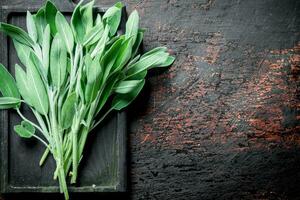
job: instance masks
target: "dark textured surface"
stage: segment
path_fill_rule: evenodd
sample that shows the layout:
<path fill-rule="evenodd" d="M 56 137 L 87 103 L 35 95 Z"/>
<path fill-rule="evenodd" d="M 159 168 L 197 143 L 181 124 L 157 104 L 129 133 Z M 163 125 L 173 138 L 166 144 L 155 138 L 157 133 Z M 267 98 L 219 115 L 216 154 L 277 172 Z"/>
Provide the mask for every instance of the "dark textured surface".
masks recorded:
<path fill-rule="evenodd" d="M 139 99 L 131 106 L 129 123 L 130 129 L 129 153 L 131 161 L 128 165 L 129 171 L 130 199 L 172 199 L 176 200 L 219 199 L 300 199 L 300 102 L 299 98 L 300 50 L 300 2 L 295 0 L 135 0 L 126 1 L 128 12 L 137 8 L 141 17 L 141 25 L 147 29 L 145 36 L 144 45 L 146 50 L 159 45 L 166 45 L 177 59 L 171 68 L 163 72 L 152 72 L 146 87 Z M 110 5 L 115 1 L 109 0 L 97 0 L 98 5 Z M 6 0 L 4 4 L 12 3 Z"/>

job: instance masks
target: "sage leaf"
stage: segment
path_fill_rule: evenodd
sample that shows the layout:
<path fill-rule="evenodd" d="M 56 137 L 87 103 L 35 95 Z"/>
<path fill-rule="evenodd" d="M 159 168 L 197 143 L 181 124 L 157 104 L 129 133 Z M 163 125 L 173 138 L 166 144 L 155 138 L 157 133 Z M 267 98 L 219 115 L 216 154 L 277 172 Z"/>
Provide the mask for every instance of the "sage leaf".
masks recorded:
<path fill-rule="evenodd" d="M 31 106 L 34 105 L 31 102 L 31 96 L 30 87 L 28 87 L 27 75 L 26 74 L 24 70 L 17 64 L 15 66 L 15 71 L 16 83 L 22 97 L 25 101 L 25 102 Z"/>
<path fill-rule="evenodd" d="M 74 40 L 71 28 L 70 27 L 64 16 L 59 12 L 57 12 L 56 17 L 56 26 L 59 34 L 60 34 L 62 41 L 63 42 L 64 42 L 69 53 L 72 54 L 72 52 L 74 45 Z"/>
<path fill-rule="evenodd" d="M 112 68 L 112 72 L 114 72 L 122 69 L 124 65 L 128 62 L 131 57 L 131 49 L 132 51 L 131 44 L 132 39 L 131 37 L 127 39 L 123 42 L 123 43 L 119 50 L 118 55 L 114 64 Z"/>
<path fill-rule="evenodd" d="M 119 82 L 115 88 L 116 89 L 114 89 L 116 93 L 125 94 L 130 92 L 136 88 L 138 84 L 144 80 L 125 80 L 120 82 Z"/>
<path fill-rule="evenodd" d="M 103 57 L 100 62 L 101 67 L 102 66 L 105 66 L 104 70 L 103 81 L 105 81 L 108 77 L 113 65 L 114 65 L 116 59 L 118 55 L 118 52 L 121 47 L 124 40 L 124 38 L 119 38 L 109 49 Z"/>
<path fill-rule="evenodd" d="M 30 123 L 26 121 L 22 121 L 21 124 L 23 127 L 33 134 L 35 133 L 35 127 L 30 124 Z"/>
<path fill-rule="evenodd" d="M 95 43 L 100 39 L 102 34 L 101 34 L 103 31 L 103 26 L 102 26 L 99 24 L 95 25 L 85 36 L 83 42 L 83 46 L 86 46 L 91 45 Z"/>
<path fill-rule="evenodd" d="M 130 15 L 126 23 L 126 27 L 125 38 L 127 39 L 131 37 L 132 37 L 132 46 L 135 42 L 138 34 L 138 30 L 139 18 L 138 13 L 135 9 Z"/>
<path fill-rule="evenodd" d="M 47 115 L 49 107 L 49 102 L 47 92 L 44 84 L 42 80 L 39 72 L 33 61 L 34 59 L 34 54 L 30 53 L 30 59 L 28 59 L 27 70 L 27 82 L 29 87 L 30 85 L 31 91 L 30 89 L 31 102 L 35 108 L 38 112 L 44 115 Z"/>
<path fill-rule="evenodd" d="M 85 31 L 88 32 L 90 31 L 93 26 L 93 10 L 94 0 L 93 0 L 88 3 L 84 5 L 80 8 L 80 12 L 82 13 L 82 21 L 84 25 Z"/>
<path fill-rule="evenodd" d="M 67 66 L 67 52 L 65 47 L 64 44 L 63 44 L 59 34 L 56 34 L 56 35 L 53 40 L 51 47 L 50 56 L 50 62 L 51 68 L 50 66 L 50 71 L 52 82 L 58 89 L 64 82 L 66 76 Z"/>
<path fill-rule="evenodd" d="M 165 61 L 165 62 L 160 65 L 156 66 L 159 67 L 165 67 L 169 66 L 175 61 L 175 57 L 173 56 L 168 56 L 168 57 Z"/>
<path fill-rule="evenodd" d="M 25 138 L 30 138 L 34 135 L 35 131 L 35 129 L 30 123 L 23 121 L 22 120 L 21 125 L 18 125 L 14 126 L 14 130 L 20 137 Z"/>
<path fill-rule="evenodd" d="M 137 84 L 135 88 L 131 90 L 131 92 L 124 94 L 117 94 L 112 101 L 112 108 L 116 110 L 120 110 L 126 107 L 135 99 L 142 89 L 145 83 L 145 80 L 144 80 Z"/>
<path fill-rule="evenodd" d="M 99 112 L 103 107 L 107 101 L 110 96 L 112 95 L 114 87 L 119 79 L 120 75 L 120 71 L 119 73 L 115 73 L 111 76 L 108 79 L 101 94 L 99 103 L 97 108 L 97 112 L 95 113 L 99 113 Z"/>
<path fill-rule="evenodd" d="M 26 20 L 27 30 L 29 35 L 34 42 L 37 42 L 38 34 L 37 36 L 37 31 L 34 19 L 30 12 L 28 10 L 27 12 Z"/>
<path fill-rule="evenodd" d="M 76 42 L 82 44 L 86 33 L 85 27 L 82 16 L 81 9 L 81 5 L 82 1 L 79 3 L 78 3 L 74 10 L 74 11 L 71 18 L 71 27 L 73 31 L 75 38 Z"/>
<path fill-rule="evenodd" d="M 135 42 L 132 48 L 132 57 L 134 57 L 138 52 L 140 45 L 142 42 L 144 34 L 143 31 L 139 31 L 136 38 Z"/>
<path fill-rule="evenodd" d="M 143 59 L 143 58 L 156 53 L 161 52 L 166 52 L 167 50 L 167 48 L 165 47 L 157 47 L 147 52 L 141 56 L 141 59 Z"/>
<path fill-rule="evenodd" d="M 74 92 L 67 97 L 62 107 L 61 116 L 61 120 L 60 124 L 62 129 L 66 129 L 70 127 L 72 123 L 72 121 L 75 115 L 76 109 L 75 110 L 76 106 L 77 97 L 75 92 Z"/>
<path fill-rule="evenodd" d="M 98 55 L 94 60 L 90 61 L 89 57 L 87 60 L 89 60 L 86 62 L 91 64 L 87 65 L 87 84 L 85 94 L 85 98 L 87 102 L 91 102 L 95 99 L 101 85 L 102 71 L 99 60 L 100 59 L 100 55 Z"/>
<path fill-rule="evenodd" d="M 33 52 L 32 48 L 26 45 L 21 43 L 14 39 L 13 38 L 13 42 L 19 59 L 23 65 L 26 65 L 27 63 L 27 61 L 29 57 L 30 52 Z"/>
<path fill-rule="evenodd" d="M 96 46 L 91 54 L 91 57 L 94 58 L 96 54 L 102 55 L 102 53 L 104 49 L 106 43 L 108 39 L 108 37 L 109 29 L 106 27 L 103 34 L 101 38 L 98 42 Z"/>
<path fill-rule="evenodd" d="M 1 31 L 17 41 L 28 46 L 34 46 L 34 42 L 24 30 L 18 27 L 8 24 L 0 22 L 0 31 Z"/>
<path fill-rule="evenodd" d="M 115 35 L 116 32 L 119 26 L 121 18 L 121 13 L 123 5 L 119 2 L 112 7 L 107 10 L 103 16 L 103 21 L 105 25 L 105 26 L 109 26 L 110 31 L 109 34 L 111 36 Z"/>
<path fill-rule="evenodd" d="M 47 27 L 47 22 L 45 14 L 45 7 L 41 7 L 43 8 L 40 8 L 36 14 L 34 15 L 34 19 L 36 27 L 38 38 L 38 42 L 41 46 L 43 41 L 43 36 L 46 25 Z"/>
<path fill-rule="evenodd" d="M 45 6 L 45 17 L 47 22 L 50 26 L 51 33 L 52 37 L 53 35 L 54 37 L 57 32 L 56 21 L 55 23 L 56 14 L 58 11 L 56 7 L 51 1 L 47 1 L 46 5 Z"/>
<path fill-rule="evenodd" d="M 147 70 L 151 68 L 156 67 L 165 63 L 168 58 L 169 54 L 167 53 L 161 52 L 157 52 L 150 55 L 140 59 L 140 60 L 131 66 L 130 67 L 127 72 L 127 77 L 129 78 L 145 70 Z"/>
<path fill-rule="evenodd" d="M 0 90 L 3 96 L 6 97 L 13 97 L 19 99 L 20 99 L 20 95 L 14 79 L 4 66 L 0 63 L 0 79 L 1 77 L 0 86 Z"/>
<path fill-rule="evenodd" d="M 44 69 L 45 67 L 46 76 L 48 75 L 49 67 L 49 62 L 50 46 L 51 37 L 50 32 L 50 27 L 51 26 L 47 25 L 44 31 L 43 36 L 42 49 L 43 63 Z"/>
<path fill-rule="evenodd" d="M 19 99 L 12 97 L 0 97 L 0 109 L 6 109 L 19 107 L 21 102 L 20 99 Z"/>

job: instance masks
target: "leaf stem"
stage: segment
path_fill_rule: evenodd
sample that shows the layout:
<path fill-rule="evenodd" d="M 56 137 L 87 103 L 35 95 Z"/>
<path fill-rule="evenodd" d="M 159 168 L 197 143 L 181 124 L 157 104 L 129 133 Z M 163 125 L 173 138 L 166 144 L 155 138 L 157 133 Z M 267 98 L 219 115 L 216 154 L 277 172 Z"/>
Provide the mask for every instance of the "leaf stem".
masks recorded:
<path fill-rule="evenodd" d="M 36 124 L 27 119 L 20 111 L 18 107 L 17 110 L 16 108 L 17 112 L 21 118 L 25 121 L 29 123 L 37 129 L 42 133 L 44 133 L 44 131 Z"/>

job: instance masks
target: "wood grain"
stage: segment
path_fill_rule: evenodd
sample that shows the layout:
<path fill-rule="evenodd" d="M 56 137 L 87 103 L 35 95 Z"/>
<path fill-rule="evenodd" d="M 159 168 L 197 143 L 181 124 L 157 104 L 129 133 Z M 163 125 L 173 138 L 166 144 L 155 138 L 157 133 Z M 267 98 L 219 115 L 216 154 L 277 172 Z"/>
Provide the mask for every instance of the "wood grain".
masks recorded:
<path fill-rule="evenodd" d="M 207 199 L 300 199 L 300 169 L 299 75 L 300 49 L 300 2 L 296 0 L 168 0 L 125 0 L 128 11 L 138 10 L 141 17 L 141 26 L 145 28 L 144 50 L 160 45 L 166 45 L 177 58 L 169 70 L 152 72 L 142 94 L 129 110 L 130 141 L 129 152 L 131 163 L 128 162 L 130 199 L 186 199 L 190 200 Z M 96 0 L 98 5 L 110 5 L 117 1 L 107 0 Z"/>

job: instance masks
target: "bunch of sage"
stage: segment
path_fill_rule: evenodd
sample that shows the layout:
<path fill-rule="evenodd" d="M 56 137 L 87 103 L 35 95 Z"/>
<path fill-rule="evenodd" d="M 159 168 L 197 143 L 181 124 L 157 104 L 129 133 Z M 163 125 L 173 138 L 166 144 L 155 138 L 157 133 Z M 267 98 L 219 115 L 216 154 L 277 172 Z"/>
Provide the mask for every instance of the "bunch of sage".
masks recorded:
<path fill-rule="evenodd" d="M 83 5 L 81 1 L 75 8 L 69 24 L 64 16 L 51 1 L 47 1 L 45 5 L 35 14 L 28 12 L 26 18 L 27 32 L 20 28 L 6 23 L 0 23 L 0 30 L 12 38 L 20 63 L 15 65 L 15 79 L 1 63 L 0 66 L 0 90 L 2 94 L 0 98 L 0 109 L 14 108 L 22 119 L 21 124 L 14 126 L 15 133 L 24 138 L 36 138 L 45 145 L 45 152 L 40 159 L 40 165 L 42 165 L 50 151 L 56 162 L 56 169 L 54 173 L 54 179 L 58 178 L 61 192 L 65 194 L 65 199 L 69 199 L 66 180 L 67 175 L 71 175 L 71 183 L 76 183 L 78 167 L 89 132 L 95 128 L 113 109 L 118 111 L 129 105 L 136 97 L 143 88 L 148 70 L 155 67 L 165 67 L 171 65 L 175 58 L 169 55 L 165 47 L 158 47 L 142 55 L 137 54 L 145 31 L 138 28 L 139 18 L 137 10 L 131 13 L 126 23 L 126 34 L 119 34 L 118 29 L 121 18 L 123 4 L 117 3 L 106 11 L 103 16 L 93 12 L 93 1 Z M 27 104 L 36 118 L 36 122 L 31 121 L 24 116 L 21 111 L 21 103 Z"/>

